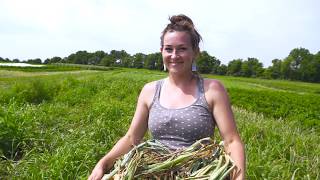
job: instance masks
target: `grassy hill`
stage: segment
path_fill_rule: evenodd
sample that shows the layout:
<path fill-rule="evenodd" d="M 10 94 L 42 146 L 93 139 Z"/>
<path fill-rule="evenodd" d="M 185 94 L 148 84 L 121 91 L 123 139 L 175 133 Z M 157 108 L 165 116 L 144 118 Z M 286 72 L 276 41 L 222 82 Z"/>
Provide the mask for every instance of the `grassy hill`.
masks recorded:
<path fill-rule="evenodd" d="M 145 83 L 165 77 L 166 73 L 154 71 L 131 69 L 108 69 L 103 71 L 78 69 L 71 71 L 49 69 L 50 71 L 41 70 L 23 71 L 19 69 L 7 69 L 1 68 L 0 74 L 0 179 L 84 179 L 88 176 L 95 164 L 127 130 L 134 112 L 139 92 Z M 206 77 L 218 79 L 226 86 L 229 93 L 240 134 L 246 146 L 247 166 L 247 179 L 290 179 L 293 175 L 298 179 L 319 179 L 320 160 L 319 162 L 320 146 L 319 136 L 320 106 L 320 85 L 308 83 L 242 78 L 220 76 L 202 75 Z M 219 133 L 215 135 L 219 140 Z"/>

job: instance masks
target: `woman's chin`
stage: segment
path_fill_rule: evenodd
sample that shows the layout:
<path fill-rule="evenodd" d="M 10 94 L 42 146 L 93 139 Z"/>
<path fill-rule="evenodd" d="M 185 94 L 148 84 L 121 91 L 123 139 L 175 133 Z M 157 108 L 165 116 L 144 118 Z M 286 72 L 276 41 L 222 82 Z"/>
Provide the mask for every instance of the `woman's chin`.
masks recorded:
<path fill-rule="evenodd" d="M 168 69 L 170 73 L 175 74 L 183 74 L 187 72 L 183 69 L 181 68 L 171 68 L 169 69 Z"/>

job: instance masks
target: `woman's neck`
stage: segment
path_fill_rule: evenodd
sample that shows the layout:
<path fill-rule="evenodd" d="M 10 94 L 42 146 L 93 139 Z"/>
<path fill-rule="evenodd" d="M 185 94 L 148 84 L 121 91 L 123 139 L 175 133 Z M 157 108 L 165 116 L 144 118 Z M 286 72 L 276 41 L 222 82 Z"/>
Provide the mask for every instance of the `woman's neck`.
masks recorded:
<path fill-rule="evenodd" d="M 181 75 L 177 74 L 169 73 L 168 79 L 169 83 L 178 87 L 182 87 L 189 86 L 192 82 L 195 76 L 191 71 L 190 73 L 188 73 Z"/>

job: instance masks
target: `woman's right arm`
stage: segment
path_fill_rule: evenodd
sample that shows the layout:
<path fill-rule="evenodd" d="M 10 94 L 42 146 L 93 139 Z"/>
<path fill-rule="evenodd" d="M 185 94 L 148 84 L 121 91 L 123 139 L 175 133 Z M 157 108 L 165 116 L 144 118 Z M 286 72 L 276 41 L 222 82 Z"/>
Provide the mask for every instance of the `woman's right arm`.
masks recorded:
<path fill-rule="evenodd" d="M 139 96 L 137 105 L 135 113 L 130 126 L 127 132 L 114 146 L 96 165 L 88 179 L 90 180 L 101 179 L 104 174 L 106 170 L 111 169 L 113 165 L 117 158 L 125 154 L 131 150 L 133 146 L 139 144 L 148 128 L 148 123 L 149 107 L 152 101 L 155 91 L 155 83 L 153 82 L 145 85 L 141 91 Z"/>

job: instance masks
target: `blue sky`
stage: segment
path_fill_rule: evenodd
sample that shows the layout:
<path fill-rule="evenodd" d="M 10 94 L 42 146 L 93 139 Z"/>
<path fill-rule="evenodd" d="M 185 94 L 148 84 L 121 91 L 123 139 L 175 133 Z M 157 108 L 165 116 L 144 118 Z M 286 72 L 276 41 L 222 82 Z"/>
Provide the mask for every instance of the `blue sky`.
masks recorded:
<path fill-rule="evenodd" d="M 320 1 L 314 0 L 220 0 L 200 0 L 196 1 L 186 0 L 142 0 L 138 1 L 126 0 L 71 0 L 67 1 L 63 0 L 1 0 L 0 5 L 0 57 L 5 58 L 24 60 L 34 58 L 46 59 L 56 56 L 65 57 L 80 50 L 85 50 L 89 52 L 100 50 L 107 52 L 111 50 L 125 50 L 132 55 L 138 52 L 147 53 L 159 52 L 160 33 L 168 22 L 168 16 L 183 13 L 192 18 L 196 27 L 202 36 L 201 50 L 206 50 L 209 54 L 218 58 L 223 64 L 227 64 L 231 59 L 253 57 L 258 58 L 266 67 L 271 65 L 271 60 L 277 58 L 282 59 L 286 57 L 293 48 L 302 47 L 307 48 L 312 53 L 320 52 Z"/>

